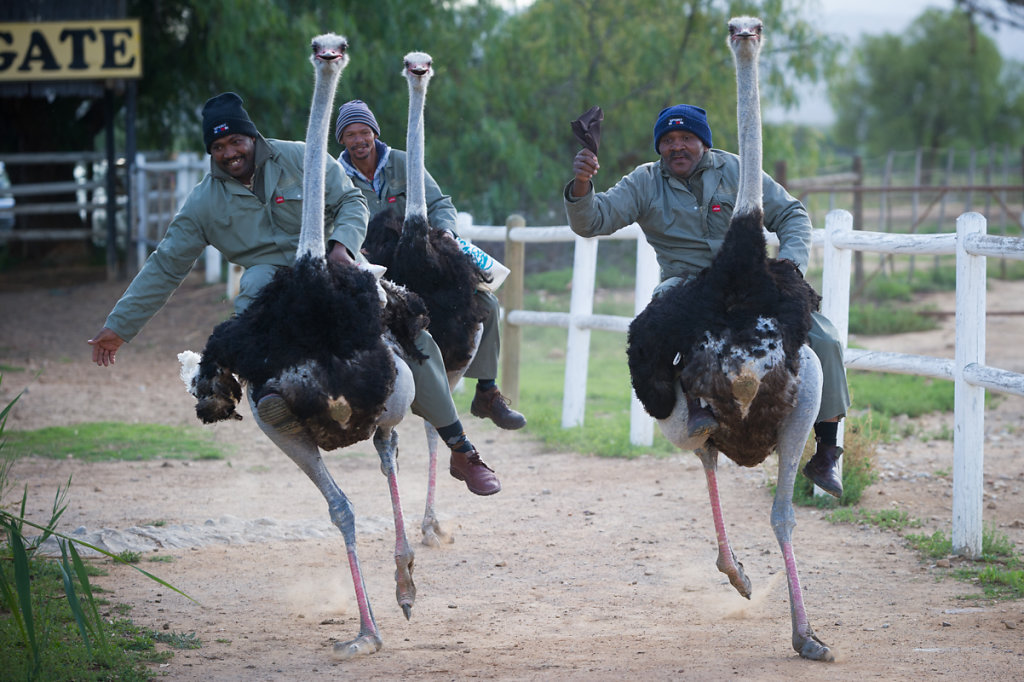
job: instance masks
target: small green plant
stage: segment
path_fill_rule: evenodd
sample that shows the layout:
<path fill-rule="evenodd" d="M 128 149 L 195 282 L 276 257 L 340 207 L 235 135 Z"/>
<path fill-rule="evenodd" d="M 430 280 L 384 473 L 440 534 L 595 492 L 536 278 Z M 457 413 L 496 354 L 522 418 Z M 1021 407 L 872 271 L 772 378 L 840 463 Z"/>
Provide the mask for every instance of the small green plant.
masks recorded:
<path fill-rule="evenodd" d="M 180 633 L 170 632 L 164 633 L 155 631 L 153 636 L 156 641 L 167 645 L 177 649 L 198 649 L 202 647 L 201 640 L 194 631 L 190 633 Z"/>
<path fill-rule="evenodd" d="M 983 589 L 983 598 L 1000 599 L 1024 599 L 1024 564 L 1013 544 L 1005 534 L 1000 533 L 990 524 L 983 529 L 982 538 L 982 554 L 976 563 L 984 565 L 959 567 L 952 575 L 960 581 L 978 584 Z M 941 531 L 936 531 L 930 535 L 908 535 L 904 538 L 910 546 L 929 559 L 940 559 L 950 556 L 953 550 L 951 536 Z"/>
<path fill-rule="evenodd" d="M 888 530 L 900 531 L 906 528 L 916 528 L 921 527 L 922 523 L 920 519 L 911 519 L 906 512 L 895 510 L 873 510 L 855 509 L 847 507 L 836 509 L 824 518 L 833 523 L 843 523 L 857 525 L 866 525 Z"/>
<path fill-rule="evenodd" d="M 118 556 L 55 530 L 68 505 L 67 497 L 72 479 L 57 489 L 48 521 L 42 525 L 26 519 L 27 485 L 11 512 L 5 500 L 9 487 L 9 473 L 14 459 L 5 451 L 0 461 L 0 535 L 7 541 L 0 549 L 0 631 L 4 679 L 47 680 L 123 679 L 140 680 L 149 677 L 143 663 L 157 657 L 150 642 L 148 646 L 131 638 L 128 628 L 118 621 L 108 622 L 100 613 L 98 607 L 106 603 L 96 597 L 99 590 L 91 584 L 89 577 L 92 572 L 80 556 L 78 546 L 87 547 L 115 560 L 124 561 Z M 0 412 L 0 450 L 5 447 L 4 431 L 7 417 L 20 394 Z M 43 556 L 39 549 L 52 537 L 61 554 L 57 559 Z M 149 578 L 191 599 L 178 589 L 142 569 L 135 568 Z M 25 529 L 36 529 L 41 535 L 30 539 Z"/>
<path fill-rule="evenodd" d="M 924 535 L 912 534 L 905 537 L 906 540 L 911 547 L 926 557 L 931 558 L 941 558 L 949 556 L 952 551 L 952 544 L 951 537 L 945 534 L 941 531 L 936 531 L 930 535 Z"/>
<path fill-rule="evenodd" d="M 133 564 L 138 563 L 141 559 L 141 553 L 137 551 L 127 550 L 123 550 L 117 554 L 117 560 L 124 563 Z"/>

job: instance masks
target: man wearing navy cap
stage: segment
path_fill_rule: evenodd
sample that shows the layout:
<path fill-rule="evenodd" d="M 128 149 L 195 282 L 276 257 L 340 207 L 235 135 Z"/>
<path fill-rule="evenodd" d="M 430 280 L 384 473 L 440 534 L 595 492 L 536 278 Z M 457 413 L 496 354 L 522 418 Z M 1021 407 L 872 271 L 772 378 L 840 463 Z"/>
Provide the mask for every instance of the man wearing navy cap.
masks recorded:
<path fill-rule="evenodd" d="M 575 233 L 585 237 L 608 235 L 636 221 L 657 255 L 662 280 L 653 295 L 688 280 L 709 265 L 723 243 L 735 205 L 739 175 L 739 156 L 712 147 L 712 134 L 704 109 L 686 103 L 663 108 L 654 125 L 653 143 L 660 160 L 641 164 L 607 191 L 596 194 L 592 181 L 600 166 L 596 153 L 584 147 L 573 159 L 573 178 L 564 189 L 563 198 L 570 226 Z M 839 498 L 842 494 L 842 481 L 833 468 L 843 450 L 837 444 L 838 421 L 845 415 L 850 404 L 841 347 L 836 330 L 828 319 L 815 311 L 808 343 L 821 361 L 824 379 L 820 409 L 814 427 L 817 443 L 816 452 L 804 470 L 806 476 L 825 491 Z M 792 260 L 803 273 L 808 263 L 812 224 L 803 205 L 767 174 L 763 174 L 764 226 L 778 235 L 780 246 L 778 257 Z M 690 431 L 709 433 L 718 427 L 713 415 L 696 401 L 690 404 Z"/>

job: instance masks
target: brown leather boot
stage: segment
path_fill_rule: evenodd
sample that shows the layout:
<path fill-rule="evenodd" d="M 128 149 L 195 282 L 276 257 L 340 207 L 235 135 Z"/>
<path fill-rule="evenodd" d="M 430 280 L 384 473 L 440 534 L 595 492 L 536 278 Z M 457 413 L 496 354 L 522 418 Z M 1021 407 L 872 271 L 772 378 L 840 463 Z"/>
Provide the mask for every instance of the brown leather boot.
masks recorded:
<path fill-rule="evenodd" d="M 492 495 L 501 491 L 501 484 L 494 472 L 480 459 L 478 451 L 474 448 L 468 451 L 451 450 L 450 474 L 458 480 L 465 482 L 470 492 L 477 495 L 484 496 Z"/>
<path fill-rule="evenodd" d="M 815 453 L 803 470 L 803 474 L 816 485 L 827 493 L 837 498 L 841 497 L 843 493 L 842 477 L 836 473 L 834 466 L 843 452 L 842 448 L 836 445 L 830 445 L 822 446 L 820 442 Z"/>
<path fill-rule="evenodd" d="M 526 425 L 526 418 L 520 413 L 509 407 L 510 401 L 501 394 L 497 386 L 493 387 L 482 392 L 478 387 L 471 405 L 471 413 L 475 416 L 481 418 L 489 418 L 500 428 L 508 430 L 516 430 L 522 428 Z"/>

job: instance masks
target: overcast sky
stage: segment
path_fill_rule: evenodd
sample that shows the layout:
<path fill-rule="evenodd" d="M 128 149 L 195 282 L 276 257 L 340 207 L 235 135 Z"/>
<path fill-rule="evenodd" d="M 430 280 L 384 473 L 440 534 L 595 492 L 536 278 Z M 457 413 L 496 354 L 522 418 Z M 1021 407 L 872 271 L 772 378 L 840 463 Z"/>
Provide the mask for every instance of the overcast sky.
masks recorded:
<path fill-rule="evenodd" d="M 843 36 L 850 44 L 854 44 L 865 34 L 897 33 L 907 28 L 913 20 L 929 7 L 950 11 L 955 5 L 954 0 L 819 0 L 821 7 L 820 28 L 825 31 Z M 801 93 L 802 106 L 798 109 L 786 112 L 770 109 L 765 112 L 765 119 L 771 121 L 785 121 L 814 124 L 827 124 L 832 122 L 834 115 L 827 99 L 825 87 L 821 87 Z M 995 39 L 1005 57 L 1024 62 L 1024 32 L 1007 30 L 995 35 L 986 26 L 985 31 Z"/>

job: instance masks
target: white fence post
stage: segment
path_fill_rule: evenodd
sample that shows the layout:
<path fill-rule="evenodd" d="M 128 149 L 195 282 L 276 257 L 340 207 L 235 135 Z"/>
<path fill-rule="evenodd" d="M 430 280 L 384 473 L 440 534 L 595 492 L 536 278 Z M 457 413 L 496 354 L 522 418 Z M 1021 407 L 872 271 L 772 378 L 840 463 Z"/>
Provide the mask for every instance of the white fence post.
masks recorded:
<path fill-rule="evenodd" d="M 569 428 L 583 425 L 584 418 L 591 329 L 579 326 L 579 318 L 593 314 L 593 297 L 596 275 L 598 240 L 575 236 L 574 257 L 569 319 L 562 418 L 562 428 Z"/>
<path fill-rule="evenodd" d="M 834 244 L 835 240 L 851 232 L 853 228 L 852 214 L 844 210 L 831 210 L 826 216 L 823 262 L 822 293 L 823 297 L 821 311 L 835 326 L 844 355 L 848 346 L 849 330 L 849 309 L 852 250 L 837 248 Z M 841 420 L 837 432 L 837 445 L 843 446 L 845 426 Z M 841 455 L 836 464 L 838 475 L 842 477 L 843 459 Z M 828 493 L 814 485 L 814 495 L 824 495 Z"/>
<path fill-rule="evenodd" d="M 134 182 L 136 223 L 136 266 L 141 269 L 148 255 L 147 250 L 148 228 L 149 221 L 148 212 L 149 207 L 147 194 L 148 186 L 145 156 L 141 152 L 137 152 L 135 165 L 136 171 L 136 177 Z"/>
<path fill-rule="evenodd" d="M 986 287 L 986 256 L 972 256 L 967 250 L 968 236 L 986 233 L 986 220 L 979 213 L 965 213 L 957 219 L 956 263 L 956 332 L 954 378 L 954 436 L 952 545 L 954 553 L 973 558 L 981 557 L 983 532 L 982 517 L 984 446 L 984 387 L 970 384 L 965 377 L 965 368 L 985 365 Z"/>
<path fill-rule="evenodd" d="M 636 278 L 634 294 L 634 316 L 642 312 L 651 299 L 652 294 L 660 278 L 660 272 L 655 251 L 641 233 L 637 238 L 636 263 Z M 630 424 L 630 441 L 632 445 L 648 446 L 653 444 L 654 420 L 647 414 L 635 393 L 631 389 Z"/>

